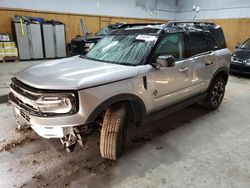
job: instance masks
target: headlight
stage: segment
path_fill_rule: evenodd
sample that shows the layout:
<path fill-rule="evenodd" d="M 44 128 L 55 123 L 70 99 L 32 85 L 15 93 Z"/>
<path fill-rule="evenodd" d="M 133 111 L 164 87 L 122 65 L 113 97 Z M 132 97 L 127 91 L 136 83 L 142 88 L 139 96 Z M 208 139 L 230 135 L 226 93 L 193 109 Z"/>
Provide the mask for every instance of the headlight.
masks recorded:
<path fill-rule="evenodd" d="M 75 98 L 73 94 L 66 94 L 62 95 L 58 94 L 59 95 L 47 95 L 39 97 L 39 98 L 36 102 L 38 108 L 41 112 L 46 113 L 55 113 L 60 114 L 73 113 L 76 109 L 76 103 Z"/>
<path fill-rule="evenodd" d="M 92 48 L 94 48 L 92 47 L 96 44 L 94 43 L 85 43 L 86 52 L 87 51 L 88 51 Z"/>
<path fill-rule="evenodd" d="M 231 59 L 231 61 L 237 61 L 238 59 L 236 55 L 234 54 L 232 54 Z"/>
<path fill-rule="evenodd" d="M 248 60 L 245 60 L 242 62 L 250 66 L 250 59 L 246 59 Z"/>

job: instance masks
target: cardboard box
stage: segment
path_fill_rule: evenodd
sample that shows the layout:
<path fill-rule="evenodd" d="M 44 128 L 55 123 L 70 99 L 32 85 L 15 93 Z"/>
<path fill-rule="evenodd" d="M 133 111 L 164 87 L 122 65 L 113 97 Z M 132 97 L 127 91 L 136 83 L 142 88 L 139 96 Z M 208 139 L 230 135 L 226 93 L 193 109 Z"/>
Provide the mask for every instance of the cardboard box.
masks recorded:
<path fill-rule="evenodd" d="M 3 42 L 3 47 L 6 49 L 13 48 L 17 47 L 16 46 L 15 42 Z"/>
<path fill-rule="evenodd" d="M 4 48 L 5 54 L 5 56 L 11 56 L 11 49 L 9 48 Z"/>
<path fill-rule="evenodd" d="M 5 49 L 4 48 L 0 48 L 0 57 L 5 57 Z"/>
<path fill-rule="evenodd" d="M 0 48 L 0 61 L 4 61 L 3 60 L 5 56 L 5 52 L 4 48 Z"/>
<path fill-rule="evenodd" d="M 11 42 L 4 42 L 3 44 L 5 49 L 7 49 L 11 48 Z"/>
<path fill-rule="evenodd" d="M 17 48 L 12 48 L 11 54 L 13 55 L 11 56 L 18 57 L 18 52 Z"/>
<path fill-rule="evenodd" d="M 10 42 L 10 46 L 13 48 L 16 48 L 16 43 L 14 42 Z"/>
<path fill-rule="evenodd" d="M 18 52 L 17 48 L 4 48 L 4 56 L 7 57 L 18 57 Z"/>

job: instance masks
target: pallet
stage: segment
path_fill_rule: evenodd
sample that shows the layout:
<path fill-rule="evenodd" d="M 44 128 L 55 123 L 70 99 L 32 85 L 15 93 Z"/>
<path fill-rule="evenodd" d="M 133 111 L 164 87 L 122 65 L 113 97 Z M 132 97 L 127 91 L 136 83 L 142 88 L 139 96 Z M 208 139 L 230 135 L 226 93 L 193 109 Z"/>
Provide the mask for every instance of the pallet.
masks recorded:
<path fill-rule="evenodd" d="M 0 59 L 0 62 L 4 63 L 9 62 L 18 62 L 19 60 L 19 58 L 14 56 L 7 56 L 2 59 Z"/>

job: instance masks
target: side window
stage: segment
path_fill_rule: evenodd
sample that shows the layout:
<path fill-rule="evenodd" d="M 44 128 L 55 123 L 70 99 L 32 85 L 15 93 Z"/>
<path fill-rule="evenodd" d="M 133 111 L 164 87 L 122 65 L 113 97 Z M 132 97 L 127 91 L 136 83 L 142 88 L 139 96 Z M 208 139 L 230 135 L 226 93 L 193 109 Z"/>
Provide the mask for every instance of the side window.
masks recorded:
<path fill-rule="evenodd" d="M 190 32 L 190 56 L 191 56 L 202 53 L 208 51 L 208 47 L 206 39 L 203 33 L 204 32 Z"/>
<path fill-rule="evenodd" d="M 223 31 L 221 27 L 217 27 L 219 28 L 215 28 L 215 29 L 210 31 L 213 35 L 218 43 L 220 49 L 226 48 L 226 42 L 224 36 Z"/>
<path fill-rule="evenodd" d="M 208 42 L 209 49 L 212 50 L 216 48 L 219 49 L 219 45 L 215 38 L 213 36 L 210 32 L 205 32 L 205 35 Z"/>
<path fill-rule="evenodd" d="M 184 57 L 184 37 L 183 33 L 176 33 L 172 34 L 168 34 L 164 36 L 161 38 L 155 51 L 155 55 L 157 56 L 162 55 L 171 55 L 177 60 L 183 59 Z"/>

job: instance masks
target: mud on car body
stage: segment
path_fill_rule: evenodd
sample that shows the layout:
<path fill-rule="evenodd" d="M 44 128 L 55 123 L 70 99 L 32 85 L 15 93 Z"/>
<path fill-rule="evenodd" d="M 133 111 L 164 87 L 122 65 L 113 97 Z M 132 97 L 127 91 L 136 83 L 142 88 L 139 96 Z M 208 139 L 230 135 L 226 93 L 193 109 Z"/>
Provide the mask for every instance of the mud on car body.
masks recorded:
<path fill-rule="evenodd" d="M 85 56 L 81 56 L 52 61 L 33 66 L 15 75 L 11 85 L 10 102 L 14 107 L 15 118 L 20 126 L 30 126 L 41 136 L 47 138 L 60 138 L 68 151 L 72 150 L 77 142 L 82 146 L 93 129 L 97 128 L 101 129 L 100 140 L 100 152 L 103 158 L 115 160 L 122 155 L 128 125 L 140 125 L 145 122 L 200 101 L 208 109 L 213 110 L 218 108 L 222 101 L 225 92 L 225 88 L 228 78 L 228 72 L 230 60 L 230 53 L 228 49 L 219 45 L 214 35 L 209 30 L 188 26 L 156 25 L 154 26 L 142 26 L 117 30 L 105 37 L 90 50 Z M 221 27 L 213 25 L 217 28 Z"/>

